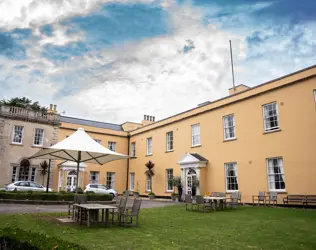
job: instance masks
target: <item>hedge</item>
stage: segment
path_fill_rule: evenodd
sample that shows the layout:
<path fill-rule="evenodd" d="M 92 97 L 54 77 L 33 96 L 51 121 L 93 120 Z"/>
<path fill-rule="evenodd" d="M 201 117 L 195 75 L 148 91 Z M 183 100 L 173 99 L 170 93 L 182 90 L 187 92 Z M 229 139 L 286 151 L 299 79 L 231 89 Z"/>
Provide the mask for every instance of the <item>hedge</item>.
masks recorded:
<path fill-rule="evenodd" d="M 16 192 L 12 191 L 14 192 L 0 192 L 0 199 L 4 199 L 23 200 L 35 200 L 54 201 L 73 201 L 74 199 L 74 193 L 56 193 L 34 192 Z M 112 199 L 112 195 L 104 194 L 87 194 L 87 200 L 90 201 L 111 201 Z"/>
<path fill-rule="evenodd" d="M 55 237 L 51 237 L 47 235 L 30 232 L 22 230 L 18 228 L 13 228 L 7 227 L 0 230 L 0 249 L 11 250 L 39 250 L 56 249 L 61 250 L 65 249 L 80 250 L 85 250 L 85 248 L 76 244 L 65 241 Z"/>

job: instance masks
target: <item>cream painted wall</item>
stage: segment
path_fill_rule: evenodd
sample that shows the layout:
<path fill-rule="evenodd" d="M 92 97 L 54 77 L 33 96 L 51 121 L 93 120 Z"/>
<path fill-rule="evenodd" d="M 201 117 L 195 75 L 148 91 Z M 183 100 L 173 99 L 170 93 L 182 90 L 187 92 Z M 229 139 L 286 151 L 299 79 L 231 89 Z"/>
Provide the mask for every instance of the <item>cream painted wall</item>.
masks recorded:
<path fill-rule="evenodd" d="M 206 178 L 203 191 L 215 192 L 225 192 L 225 180 L 224 163 L 237 161 L 239 189 L 242 193 L 244 202 L 251 202 L 252 195 L 256 195 L 260 191 L 268 191 L 266 158 L 282 156 L 285 174 L 286 191 L 290 194 L 316 194 L 316 109 L 313 91 L 316 87 L 316 77 L 305 79 L 302 83 L 289 85 L 214 110 L 173 123 L 137 134 L 145 130 L 145 127 L 132 132 L 131 142 L 136 142 L 136 158 L 130 160 L 130 172 L 135 172 L 135 187 L 138 180 L 139 185 L 138 189 L 141 194 L 146 194 L 145 187 L 145 164 L 149 159 L 156 164 L 155 169 L 156 174 L 153 179 L 153 191 L 160 196 L 169 195 L 166 191 L 166 168 L 174 168 L 174 175 L 180 176 L 180 168 L 177 162 L 186 152 L 197 153 L 208 159 L 209 163 L 205 172 Z M 276 101 L 278 103 L 280 127 L 282 131 L 264 134 L 262 105 Z M 223 133 L 223 116 L 234 113 L 236 125 L 236 140 L 224 142 Z M 201 147 L 191 147 L 191 125 L 198 123 L 201 127 Z M 174 151 L 166 154 L 166 134 L 169 130 L 174 132 Z M 153 138 L 153 156 L 146 156 L 146 140 L 149 136 Z"/>
<path fill-rule="evenodd" d="M 16 165 L 19 166 L 21 159 L 30 157 L 31 156 L 40 150 L 41 147 L 33 146 L 34 139 L 35 129 L 38 128 L 44 129 L 44 140 L 43 147 L 49 147 L 54 140 L 54 136 L 56 135 L 58 128 L 50 125 L 28 122 L 16 120 L 6 119 L 2 120 L 3 127 L 2 128 L 4 137 L 1 139 L 3 144 L 1 144 L 6 146 L 2 148 L 0 155 L 0 169 L 1 173 L 0 178 L 0 188 L 7 184 L 11 183 L 12 173 L 12 165 Z M 13 130 L 15 125 L 23 126 L 24 130 L 22 144 L 17 145 L 12 143 Z M 30 160 L 31 166 L 38 168 L 40 163 L 44 161 L 39 159 Z M 36 176 L 35 181 L 42 184 L 42 177 L 38 171 L 36 171 Z M 46 180 L 47 176 L 45 176 L 45 186 L 46 184 Z M 52 171 L 52 176 L 54 174 Z"/>

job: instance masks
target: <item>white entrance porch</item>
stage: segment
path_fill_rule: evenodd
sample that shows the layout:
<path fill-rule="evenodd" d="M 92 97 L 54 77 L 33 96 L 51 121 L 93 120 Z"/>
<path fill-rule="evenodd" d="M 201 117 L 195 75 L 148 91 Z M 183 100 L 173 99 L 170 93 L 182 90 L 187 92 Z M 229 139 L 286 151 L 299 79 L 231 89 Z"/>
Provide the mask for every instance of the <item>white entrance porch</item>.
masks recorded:
<path fill-rule="evenodd" d="M 201 168 L 205 168 L 207 165 L 208 160 L 201 156 L 201 155 L 193 153 L 186 153 L 178 162 L 179 165 L 180 163 L 181 173 L 181 181 L 183 185 L 183 193 L 186 194 L 192 194 L 192 183 L 197 182 L 195 181 L 200 182 L 201 178 Z M 199 184 L 196 188 L 196 194 L 198 195 L 202 192 Z"/>
<path fill-rule="evenodd" d="M 74 191 L 76 186 L 77 172 L 77 163 L 68 161 L 59 165 L 59 173 L 58 190 L 61 191 L 61 190 L 66 191 Z M 79 168 L 79 188 L 80 186 L 83 190 L 84 189 L 83 185 L 85 169 L 87 168 L 87 165 L 83 163 L 80 163 Z"/>

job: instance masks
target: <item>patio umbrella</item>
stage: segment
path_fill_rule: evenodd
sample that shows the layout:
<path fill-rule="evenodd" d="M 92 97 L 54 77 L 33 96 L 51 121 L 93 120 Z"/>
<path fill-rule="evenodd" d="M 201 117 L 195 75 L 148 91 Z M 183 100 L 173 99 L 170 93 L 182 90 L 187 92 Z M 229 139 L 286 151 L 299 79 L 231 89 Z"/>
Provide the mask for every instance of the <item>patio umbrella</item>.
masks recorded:
<path fill-rule="evenodd" d="M 100 144 L 93 139 L 85 132 L 83 128 L 79 128 L 77 131 L 67 138 L 48 148 L 42 148 L 39 152 L 28 158 L 31 159 L 37 158 L 40 159 L 45 159 L 58 160 L 71 161 L 76 162 L 77 166 L 76 193 L 78 192 L 79 168 L 79 164 L 82 162 L 93 163 L 101 165 L 112 161 L 129 158 L 129 156 L 125 155 L 112 151 L 105 147 Z"/>

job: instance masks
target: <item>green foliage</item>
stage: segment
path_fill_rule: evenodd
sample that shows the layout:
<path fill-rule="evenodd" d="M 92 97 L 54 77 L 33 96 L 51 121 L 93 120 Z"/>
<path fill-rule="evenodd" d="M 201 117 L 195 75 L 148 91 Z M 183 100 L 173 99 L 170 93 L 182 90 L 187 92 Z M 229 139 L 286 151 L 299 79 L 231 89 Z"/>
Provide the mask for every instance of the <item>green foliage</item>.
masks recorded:
<path fill-rule="evenodd" d="M 4 105 L 16 107 L 23 108 L 29 108 L 36 111 L 41 111 L 46 112 L 48 108 L 40 106 L 38 101 L 34 102 L 31 100 L 25 97 L 19 98 L 20 97 L 16 97 L 8 100 L 2 99 L 4 100 L 0 100 L 0 105 Z"/>
<path fill-rule="evenodd" d="M 149 160 L 145 165 L 147 169 L 145 172 L 145 174 L 151 178 L 152 180 L 152 178 L 155 174 L 153 169 L 154 169 L 155 164 L 151 161 Z M 150 189 L 152 192 L 152 181 L 151 179 L 150 185 Z"/>
<path fill-rule="evenodd" d="M 30 191 L 32 192 L 0 192 L 0 199 L 4 199 L 23 200 L 31 200 L 50 201 L 73 201 L 74 199 L 74 193 L 48 192 L 50 193 L 42 192 L 34 192 Z M 88 196 L 88 201 L 111 201 L 112 199 L 112 195 L 104 194 L 94 194 L 90 193 L 86 195 Z"/>
<path fill-rule="evenodd" d="M 174 196 L 178 196 L 178 193 L 173 192 L 171 195 Z"/>
<path fill-rule="evenodd" d="M 14 249 L 18 250 L 31 249 L 37 250 L 56 249 L 60 250 L 65 249 L 79 250 L 83 250 L 87 248 L 85 248 L 74 243 L 67 242 L 58 238 L 36 233 L 28 232 L 18 228 L 14 228 L 6 227 L 0 231 L 0 249 Z"/>
<path fill-rule="evenodd" d="M 88 195 L 89 194 L 94 195 L 96 193 L 93 191 L 87 191 L 86 194 Z"/>
<path fill-rule="evenodd" d="M 155 193 L 151 192 L 147 195 L 154 195 L 155 197 Z"/>

